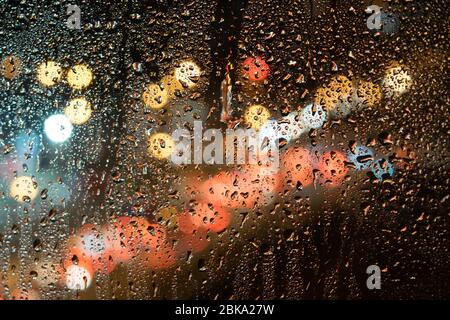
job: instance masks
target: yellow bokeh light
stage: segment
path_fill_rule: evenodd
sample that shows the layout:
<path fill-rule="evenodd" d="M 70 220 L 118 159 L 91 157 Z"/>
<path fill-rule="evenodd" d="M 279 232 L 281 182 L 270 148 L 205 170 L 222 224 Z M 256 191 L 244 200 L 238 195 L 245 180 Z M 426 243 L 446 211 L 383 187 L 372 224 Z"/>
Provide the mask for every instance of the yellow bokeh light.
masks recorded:
<path fill-rule="evenodd" d="M 170 135 L 166 133 L 156 133 L 150 137 L 148 143 L 148 150 L 150 154 L 154 157 L 158 159 L 165 159 L 170 157 L 174 149 L 175 145 L 174 141 Z"/>
<path fill-rule="evenodd" d="M 72 123 L 76 125 L 81 125 L 85 123 L 90 119 L 92 112 L 90 103 L 84 98 L 76 98 L 71 100 L 70 100 L 65 110 L 65 115 L 70 121 Z"/>
<path fill-rule="evenodd" d="M 68 83 L 72 88 L 80 90 L 86 88 L 91 84 L 93 77 L 92 71 L 86 66 L 84 65 L 76 65 L 71 68 L 67 74 L 67 79 Z"/>
<path fill-rule="evenodd" d="M 400 66 L 396 66 L 387 69 L 383 81 L 383 88 L 388 96 L 399 95 L 403 93 L 409 89 L 412 83 L 411 78 L 407 71 Z"/>
<path fill-rule="evenodd" d="M 168 89 L 163 86 L 161 86 L 157 84 L 151 84 L 146 87 L 142 96 L 143 101 L 146 106 L 151 108 L 154 109 L 159 109 L 163 107 L 168 103 L 169 99 L 170 98 Z"/>
<path fill-rule="evenodd" d="M 325 110 L 330 111 L 334 109 L 339 102 L 344 102 L 351 95 L 352 89 L 352 82 L 345 76 L 341 75 L 333 78 L 331 80 L 326 87 L 321 87 L 316 91 L 315 98 L 315 105 L 321 105 Z"/>
<path fill-rule="evenodd" d="M 176 79 L 180 82 L 182 86 L 188 88 L 192 88 L 196 86 L 201 75 L 201 70 L 199 66 L 194 62 L 190 60 L 186 60 L 181 62 L 177 68 L 175 69 L 175 73 Z"/>
<path fill-rule="evenodd" d="M 45 86 L 49 86 L 49 87 L 54 85 L 61 80 L 62 76 L 62 70 L 61 66 L 57 63 L 53 61 L 48 61 L 39 65 L 37 71 L 37 77 L 40 82 Z"/>
<path fill-rule="evenodd" d="M 358 85 L 357 92 L 357 98 L 361 100 L 363 104 L 367 105 L 367 106 L 371 107 L 377 104 L 381 101 L 382 95 L 381 86 L 374 83 L 370 81 L 360 81 Z"/>
<path fill-rule="evenodd" d="M 180 91 L 184 90 L 184 89 L 181 83 L 179 82 L 174 74 L 168 74 L 170 75 L 165 75 L 161 80 L 162 89 L 167 91 L 170 96 L 172 96 L 177 90 Z"/>
<path fill-rule="evenodd" d="M 11 182 L 10 189 L 10 194 L 16 201 L 21 202 L 28 202 L 34 199 L 38 195 L 38 191 L 37 184 L 32 177 L 28 176 L 21 176 L 16 178 Z"/>
<path fill-rule="evenodd" d="M 245 122 L 252 128 L 256 130 L 258 130 L 268 121 L 270 117 L 270 113 L 268 109 L 261 105 L 253 105 L 249 107 L 248 107 L 244 115 Z"/>

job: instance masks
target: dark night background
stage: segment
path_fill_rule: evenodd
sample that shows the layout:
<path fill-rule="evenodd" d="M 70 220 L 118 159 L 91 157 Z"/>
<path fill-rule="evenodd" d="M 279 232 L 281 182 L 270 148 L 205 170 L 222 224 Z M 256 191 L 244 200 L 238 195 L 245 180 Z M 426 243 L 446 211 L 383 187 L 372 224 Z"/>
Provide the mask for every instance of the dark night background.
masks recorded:
<path fill-rule="evenodd" d="M 22 74 L 12 82 L 0 81 L 0 137 L 2 145 L 27 128 L 40 131 L 42 120 L 73 95 L 69 87 L 62 84 L 50 89 L 42 89 L 35 80 L 35 67 L 48 58 L 68 67 L 77 63 L 89 64 L 94 74 L 94 83 L 83 95 L 91 101 L 96 117 L 75 137 L 71 147 L 56 153 L 46 144 L 40 153 L 41 168 L 59 168 L 60 175 L 70 176 L 75 189 L 64 211 L 72 213 L 50 231 L 39 231 L 39 220 L 33 221 L 33 208 L 28 212 L 32 230 L 44 238 L 55 233 L 62 238 L 85 222 L 104 222 L 117 213 L 144 215 L 153 220 L 155 210 L 170 204 L 183 207 L 182 175 L 216 170 L 205 167 L 178 168 L 145 157 L 144 132 L 157 128 L 172 129 L 171 117 L 175 111 L 147 112 L 143 110 L 140 95 L 145 84 L 156 81 L 169 72 L 180 59 L 192 58 L 205 70 L 196 89 L 177 98 L 180 105 L 191 99 L 208 109 L 206 123 L 212 127 L 226 128 L 220 121 L 220 88 L 228 61 L 238 66 L 247 56 L 263 55 L 272 70 L 268 81 L 256 88 L 248 90 L 239 78 L 239 68 L 232 70 L 233 92 L 233 115 L 239 118 L 248 102 L 264 103 L 277 118 L 298 109 L 314 98 L 314 90 L 336 73 L 380 82 L 390 62 L 396 61 L 407 67 L 414 82 L 411 90 L 395 100 L 384 98 L 378 106 L 353 114 L 347 119 L 328 125 L 320 132 L 302 137 L 299 144 L 347 147 L 351 141 L 369 142 L 373 138 L 375 151 L 395 161 L 395 149 L 406 146 L 417 154 L 415 161 L 397 168 L 393 178 L 378 184 L 367 173 L 355 173 L 336 190 L 317 189 L 279 194 L 275 204 L 237 213 L 230 228 L 221 234 L 212 236 L 213 245 L 187 259 L 181 259 L 175 268 L 158 273 L 121 267 L 110 275 L 97 278 L 98 286 L 80 294 L 82 298 L 237 299 L 449 299 L 449 184 L 448 5 L 448 1 L 328 1 L 324 0 L 166 1 L 121 0 L 113 1 L 74 1 L 81 9 L 82 30 L 70 30 L 65 26 L 67 1 L 0 1 L 0 58 L 13 54 L 22 60 Z M 24 243 L 11 227 L 22 222 L 23 215 L 12 205 L 2 204 L 0 223 L 0 256 L 2 280 L 6 283 L 13 263 L 6 260 L 13 248 Z M 377 34 L 367 29 L 365 7 L 376 3 L 399 17 L 399 30 L 393 34 Z M 382 290 L 368 290 L 366 268 L 374 263 L 382 269 Z M 54 260 L 60 254 L 53 239 L 42 242 Z M 47 295 L 52 298 L 75 298 L 52 288 Z M 30 261 L 42 254 L 29 249 Z M 382 140 L 387 133 L 393 137 L 389 144 Z M 84 161 L 81 169 L 74 164 L 74 159 Z M 43 204 L 41 211 L 49 211 L 52 204 Z M 334 63 L 339 71 L 331 70 Z"/>

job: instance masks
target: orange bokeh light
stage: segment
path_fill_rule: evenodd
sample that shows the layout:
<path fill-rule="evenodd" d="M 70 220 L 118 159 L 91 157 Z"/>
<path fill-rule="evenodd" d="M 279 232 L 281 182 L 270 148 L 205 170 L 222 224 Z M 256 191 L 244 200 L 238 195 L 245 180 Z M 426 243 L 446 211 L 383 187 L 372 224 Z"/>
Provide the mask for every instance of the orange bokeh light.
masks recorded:
<path fill-rule="evenodd" d="M 282 177 L 284 182 L 291 180 L 294 187 L 299 181 L 303 187 L 310 185 L 313 181 L 313 159 L 311 153 L 307 149 L 299 147 L 288 149 L 283 155 L 282 158 Z"/>
<path fill-rule="evenodd" d="M 249 164 L 244 166 L 241 171 L 243 173 L 247 176 L 250 181 L 253 192 L 258 196 L 258 200 L 261 200 L 261 195 L 265 195 L 277 192 L 281 189 L 282 182 L 280 178 L 279 169 L 275 164 L 267 162 L 255 164 Z M 262 203 L 257 203 L 260 205 Z"/>
<path fill-rule="evenodd" d="M 143 260 L 143 264 L 151 269 L 166 269 L 172 266 L 176 263 L 176 251 L 166 244 L 164 244 L 144 254 L 141 258 Z"/>
<path fill-rule="evenodd" d="M 11 299 L 14 300 L 41 300 L 39 293 L 39 292 L 33 289 L 27 289 L 17 288 L 12 291 L 11 295 Z M 0 300 L 4 300 L 4 299 L 0 297 Z"/>
<path fill-rule="evenodd" d="M 205 202 L 218 206 L 236 209 L 249 209 L 260 206 L 264 206 L 270 203 L 275 193 L 279 191 L 281 187 L 281 180 L 278 172 L 272 172 L 274 167 L 264 164 L 254 164 L 250 165 L 244 165 L 241 169 L 237 169 L 230 172 L 221 172 L 201 184 L 198 191 L 200 199 Z"/>
<path fill-rule="evenodd" d="M 113 257 L 119 262 L 124 262 L 130 260 L 134 256 L 144 251 L 148 251 L 151 247 L 153 249 L 164 244 L 166 239 L 167 234 L 166 230 L 162 225 L 151 223 L 144 217 L 119 217 L 117 221 L 106 227 L 106 241 L 108 250 L 110 250 Z"/>
<path fill-rule="evenodd" d="M 254 191 L 250 178 L 247 174 L 236 170 L 231 172 L 221 172 L 201 184 L 199 188 L 199 194 L 201 199 L 208 203 L 215 205 L 233 208 L 252 208 L 257 200 L 257 196 Z"/>
<path fill-rule="evenodd" d="M 185 234 L 191 234 L 197 230 L 196 226 L 193 224 L 190 213 L 186 211 L 186 212 L 181 213 L 178 217 L 178 226 L 180 231 Z"/>
<path fill-rule="evenodd" d="M 323 184 L 324 182 L 326 186 L 335 187 L 339 186 L 344 178 L 348 171 L 348 167 L 345 166 L 346 157 L 344 154 L 338 151 L 327 151 L 329 152 L 324 152 L 320 159 L 318 164 L 318 168 L 320 172 L 320 179 Z"/>
<path fill-rule="evenodd" d="M 112 256 L 114 260 L 118 263 L 127 261 L 131 259 L 132 255 L 127 246 L 126 231 L 127 226 L 129 226 L 131 219 L 130 217 L 118 217 L 116 221 L 105 226 L 104 227 L 105 238 L 106 240 L 106 245 Z"/>
<path fill-rule="evenodd" d="M 207 248 L 210 242 L 207 236 L 207 230 L 200 229 L 188 234 L 184 234 L 182 238 L 178 242 L 176 247 L 176 251 L 180 254 L 184 254 L 188 251 L 196 252 L 200 252 Z"/>
<path fill-rule="evenodd" d="M 231 216 L 229 212 L 224 208 L 219 206 L 214 206 L 203 202 L 199 202 L 193 209 L 191 213 L 187 211 L 181 214 L 178 218 L 178 224 L 181 232 L 189 235 L 194 233 L 195 231 L 200 230 L 212 231 L 217 233 L 221 232 L 227 228 L 231 220 Z"/>
<path fill-rule="evenodd" d="M 230 214 L 227 210 L 222 207 L 218 206 L 211 206 L 206 203 L 199 203 L 194 207 L 194 212 L 191 216 L 191 220 L 194 226 L 215 232 L 220 232 L 224 230 L 229 224 L 231 219 Z"/>
<path fill-rule="evenodd" d="M 134 217 L 130 219 L 130 223 L 125 229 L 125 238 L 129 246 L 133 249 L 145 250 L 149 248 L 147 247 L 154 248 L 163 244 L 166 238 L 166 231 L 164 227 L 158 224 L 153 224 L 149 222 L 146 218 L 140 217 Z"/>

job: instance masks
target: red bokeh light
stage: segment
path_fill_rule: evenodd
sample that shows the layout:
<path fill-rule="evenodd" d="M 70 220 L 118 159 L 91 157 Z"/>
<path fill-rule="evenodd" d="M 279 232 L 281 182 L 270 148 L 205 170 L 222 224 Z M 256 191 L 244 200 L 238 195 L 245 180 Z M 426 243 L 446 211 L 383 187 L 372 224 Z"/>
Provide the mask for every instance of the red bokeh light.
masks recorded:
<path fill-rule="evenodd" d="M 260 57 L 249 57 L 242 63 L 243 75 L 246 77 L 251 81 L 261 81 L 265 80 L 268 76 L 270 71 L 269 65 Z"/>

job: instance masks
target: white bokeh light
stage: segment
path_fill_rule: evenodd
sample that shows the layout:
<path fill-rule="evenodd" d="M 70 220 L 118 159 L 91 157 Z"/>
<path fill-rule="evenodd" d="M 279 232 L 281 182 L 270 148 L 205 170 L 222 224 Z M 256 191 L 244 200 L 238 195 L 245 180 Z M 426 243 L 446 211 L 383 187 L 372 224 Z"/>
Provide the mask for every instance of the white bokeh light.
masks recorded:
<path fill-rule="evenodd" d="M 87 289 L 90 285 L 92 280 L 92 276 L 90 272 L 86 269 L 80 266 L 76 265 L 69 265 L 71 266 L 67 267 L 66 274 L 66 287 L 72 290 L 82 290 L 80 291 Z"/>
<path fill-rule="evenodd" d="M 326 111 L 325 111 L 321 105 L 317 105 L 309 104 L 301 111 L 301 121 L 304 126 L 308 129 L 316 129 L 321 128 L 326 121 L 327 115 Z"/>
<path fill-rule="evenodd" d="M 57 143 L 61 143 L 65 141 L 70 137 L 72 133 L 73 127 L 69 119 L 65 115 L 61 114 L 57 114 L 51 116 L 45 120 L 44 126 L 44 130 L 47 137 L 52 141 Z"/>

